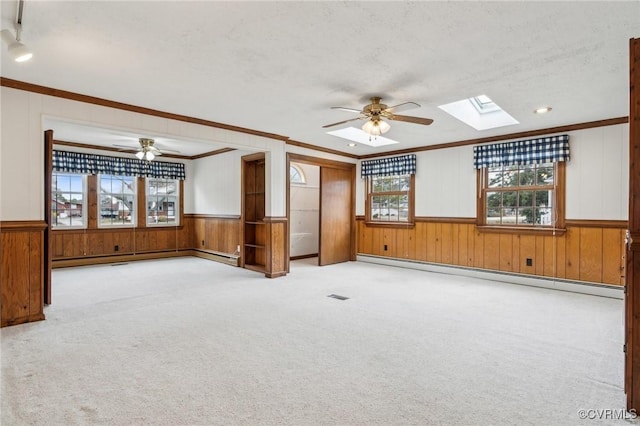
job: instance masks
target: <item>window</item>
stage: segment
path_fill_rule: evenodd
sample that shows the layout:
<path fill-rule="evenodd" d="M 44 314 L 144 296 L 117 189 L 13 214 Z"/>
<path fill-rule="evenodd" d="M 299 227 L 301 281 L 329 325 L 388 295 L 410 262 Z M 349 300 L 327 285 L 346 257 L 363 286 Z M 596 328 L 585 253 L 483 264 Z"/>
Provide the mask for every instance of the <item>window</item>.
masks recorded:
<path fill-rule="evenodd" d="M 179 214 L 180 210 L 179 199 L 179 180 L 155 178 L 147 178 L 146 185 L 147 225 L 179 225 Z"/>
<path fill-rule="evenodd" d="M 486 227 L 505 227 L 523 229 L 564 229 L 564 210 L 565 164 L 570 159 L 568 134 L 535 139 L 477 146 L 474 147 L 474 165 L 478 170 L 478 225 Z"/>
<path fill-rule="evenodd" d="M 78 174 L 53 172 L 52 175 L 51 213 L 52 229 L 69 228 L 82 228 L 86 227 L 86 220 L 87 216 L 86 211 L 86 180 L 85 176 Z"/>
<path fill-rule="evenodd" d="M 305 184 L 306 182 L 304 175 L 302 171 L 299 167 L 292 164 L 290 166 L 290 183 L 299 184 Z"/>
<path fill-rule="evenodd" d="M 402 174 L 404 175 L 384 176 L 369 176 L 367 179 L 367 203 L 366 205 L 367 221 L 371 223 L 406 224 L 413 224 L 413 208 L 414 174 Z"/>
<path fill-rule="evenodd" d="M 414 195 L 416 166 L 417 162 L 415 153 L 401 156 L 369 160 L 361 162 L 361 176 L 366 179 L 366 222 L 370 224 L 389 225 L 413 225 L 414 219 Z"/>
<path fill-rule="evenodd" d="M 554 163 L 543 163 L 543 164 L 524 166 L 507 166 L 491 167 L 486 169 L 487 176 L 485 187 L 483 191 L 485 205 L 484 224 L 489 225 L 532 226 L 553 226 L 556 221 L 555 195 L 556 178 Z"/>
<path fill-rule="evenodd" d="M 99 198 L 98 202 L 99 210 L 99 226 L 134 226 L 136 217 L 135 213 L 136 199 L 136 178 L 132 176 L 98 175 L 98 186 Z"/>

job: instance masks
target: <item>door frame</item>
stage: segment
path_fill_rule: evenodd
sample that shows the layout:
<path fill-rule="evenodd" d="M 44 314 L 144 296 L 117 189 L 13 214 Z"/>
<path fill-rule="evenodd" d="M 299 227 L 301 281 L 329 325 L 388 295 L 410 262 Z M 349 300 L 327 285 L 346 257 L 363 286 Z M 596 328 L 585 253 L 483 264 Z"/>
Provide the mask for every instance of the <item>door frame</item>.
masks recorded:
<path fill-rule="evenodd" d="M 43 238 L 43 303 L 49 306 L 52 302 L 51 289 L 52 273 L 52 261 L 51 238 L 52 227 L 51 210 L 52 194 L 51 194 L 53 162 L 53 130 L 46 130 L 44 133 L 44 217 L 46 225 Z"/>
<path fill-rule="evenodd" d="M 629 41 L 630 85 L 629 134 L 629 203 L 628 224 L 626 248 L 625 295 L 625 383 L 624 387 L 627 399 L 627 411 L 640 410 L 640 196 L 637 195 L 640 189 L 640 89 L 640 37 Z"/>
<path fill-rule="evenodd" d="M 344 162 L 305 155 L 292 153 L 286 153 L 286 205 L 287 225 L 286 236 L 287 240 L 286 247 L 286 271 L 290 273 L 290 188 L 291 186 L 289 173 L 291 162 L 313 165 L 321 168 L 331 168 L 347 170 L 351 171 L 351 198 L 350 203 L 351 207 L 350 220 L 350 261 L 356 261 L 356 219 L 355 214 L 356 186 L 355 182 L 356 176 L 356 164 L 352 163 Z M 320 226 L 322 226 L 322 207 L 320 204 Z M 322 245 L 322 241 L 320 237 L 319 242 L 319 252 Z M 320 180 L 320 197 L 322 193 L 322 183 Z"/>

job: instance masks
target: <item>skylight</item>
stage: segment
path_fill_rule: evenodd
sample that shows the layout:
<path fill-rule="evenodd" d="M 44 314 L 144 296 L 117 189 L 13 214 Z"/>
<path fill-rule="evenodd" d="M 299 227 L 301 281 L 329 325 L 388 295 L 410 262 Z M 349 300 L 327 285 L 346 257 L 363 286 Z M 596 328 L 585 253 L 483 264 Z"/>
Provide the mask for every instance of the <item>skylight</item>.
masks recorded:
<path fill-rule="evenodd" d="M 374 147 L 377 147 L 400 143 L 397 141 L 380 136 L 371 136 L 358 128 L 348 127 L 337 130 L 326 132 L 328 134 L 362 144 Z"/>
<path fill-rule="evenodd" d="M 496 104 L 486 95 L 479 95 L 469 98 L 439 106 L 439 108 L 461 121 L 477 130 L 486 130 L 520 123 Z"/>

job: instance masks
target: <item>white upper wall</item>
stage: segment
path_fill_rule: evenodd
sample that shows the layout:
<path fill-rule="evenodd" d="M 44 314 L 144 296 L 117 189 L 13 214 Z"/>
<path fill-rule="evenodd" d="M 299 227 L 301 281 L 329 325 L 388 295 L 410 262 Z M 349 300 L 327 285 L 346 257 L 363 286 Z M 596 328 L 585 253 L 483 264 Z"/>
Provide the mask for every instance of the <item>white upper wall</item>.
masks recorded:
<path fill-rule="evenodd" d="M 285 144 L 273 139 L 151 116 L 3 87 L 0 92 L 1 111 L 0 156 L 0 220 L 42 220 L 44 216 L 44 168 L 43 117 L 55 117 L 100 126 L 131 129 L 170 136 L 224 142 L 247 152 L 265 151 L 267 162 L 267 216 L 286 216 L 286 152 L 358 164 L 356 183 L 356 214 L 364 215 L 364 187 L 358 162 L 354 159 Z M 629 125 L 624 124 L 570 132 L 571 160 L 567 166 L 566 219 L 626 220 L 628 215 L 628 174 L 629 162 L 628 143 Z M 476 198 L 472 146 L 418 152 L 415 215 L 445 217 L 475 217 Z M 240 214 L 240 162 L 237 153 L 195 160 L 188 166 L 185 187 L 185 213 Z M 229 185 L 208 182 L 214 174 Z M 208 198 L 200 195 L 212 193 L 227 194 Z M 223 163 L 221 158 L 233 158 Z"/>
<path fill-rule="evenodd" d="M 193 203 L 190 207 L 189 213 L 218 215 L 233 215 L 240 216 L 241 212 L 241 157 L 250 152 L 237 150 L 225 153 L 194 160 L 192 168 L 192 197 Z"/>
<path fill-rule="evenodd" d="M 472 146 L 459 147 L 427 151 L 417 153 L 417 167 L 415 188 L 416 192 L 415 198 L 416 202 L 415 216 L 440 217 L 476 217 L 476 173 L 473 167 L 473 150 Z"/>
<path fill-rule="evenodd" d="M 165 135 L 176 139 L 187 138 L 208 141 L 222 142 L 232 147 L 256 151 L 268 151 L 271 162 L 278 168 L 284 168 L 285 158 L 284 143 L 278 140 L 201 125 L 173 120 L 19 90 L 2 87 L 0 93 L 2 129 L 0 135 L 0 220 L 6 221 L 19 220 L 44 220 L 44 159 L 43 120 L 46 116 L 101 127 L 109 127 Z M 280 170 L 268 184 L 274 185 L 267 189 L 268 207 L 273 215 L 285 216 L 284 170 Z M 192 193 L 189 169 L 185 185 L 185 211 L 189 213 L 195 203 L 188 194 Z"/>
<path fill-rule="evenodd" d="M 567 164 L 566 189 L 566 219 L 601 220 L 628 220 L 629 144 L 629 124 L 617 125 L 569 132 L 570 140 L 571 158 Z"/>
<path fill-rule="evenodd" d="M 570 138 L 571 158 L 566 167 L 566 219 L 595 220 L 627 220 L 628 214 L 629 129 L 628 124 L 617 125 L 567 132 Z M 431 217 L 459 217 L 476 218 L 476 172 L 473 166 L 473 146 L 458 147 L 417 152 L 416 192 L 415 197 L 415 215 Z M 360 178 L 360 163 L 358 166 L 356 213 L 364 216 L 365 191 L 364 180 Z"/>

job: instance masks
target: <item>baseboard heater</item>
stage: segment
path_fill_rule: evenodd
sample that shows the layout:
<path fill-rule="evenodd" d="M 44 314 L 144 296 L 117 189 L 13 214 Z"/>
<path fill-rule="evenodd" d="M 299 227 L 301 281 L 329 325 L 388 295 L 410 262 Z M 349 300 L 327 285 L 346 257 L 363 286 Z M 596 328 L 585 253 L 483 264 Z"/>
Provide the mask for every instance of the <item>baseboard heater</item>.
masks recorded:
<path fill-rule="evenodd" d="M 234 266 L 239 267 L 240 256 L 235 254 L 226 253 L 209 250 L 195 249 L 191 251 L 194 256 L 223 263 Z"/>
<path fill-rule="evenodd" d="M 613 285 L 570 280 L 543 276 L 537 276 L 476 268 L 441 264 L 405 259 L 394 258 L 364 254 L 357 254 L 357 260 L 370 263 L 428 271 L 489 280 L 551 289 L 619 299 L 624 299 L 624 286 Z"/>
<path fill-rule="evenodd" d="M 133 261 L 188 256 L 194 256 L 223 263 L 238 267 L 240 258 L 238 255 L 207 250 L 187 249 L 185 250 L 160 251 L 154 252 L 121 254 L 117 255 L 95 256 L 90 256 L 79 258 L 73 258 L 55 259 L 51 262 L 53 268 L 94 265 L 98 264 L 119 263 Z"/>

